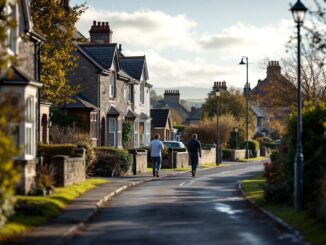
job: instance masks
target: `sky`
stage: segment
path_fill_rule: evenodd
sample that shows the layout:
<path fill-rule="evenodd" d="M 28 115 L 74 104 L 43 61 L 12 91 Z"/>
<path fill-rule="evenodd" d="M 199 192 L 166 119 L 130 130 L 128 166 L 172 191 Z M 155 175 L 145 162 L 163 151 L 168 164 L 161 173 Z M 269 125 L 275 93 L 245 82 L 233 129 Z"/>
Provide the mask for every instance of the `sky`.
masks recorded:
<path fill-rule="evenodd" d="M 253 88 L 258 80 L 266 78 L 266 60 L 280 60 L 288 55 L 286 51 L 286 44 L 295 33 L 295 25 L 289 8 L 296 0 L 177 0 L 88 0 L 86 4 L 89 8 L 81 17 L 77 25 L 78 30 L 89 38 L 89 30 L 94 20 L 104 22 L 109 22 L 113 33 L 113 42 L 122 44 L 123 54 L 128 55 L 146 55 L 150 81 L 155 87 L 174 88 L 186 86 L 207 88 L 212 87 L 214 81 L 226 81 L 228 87 L 242 88 L 245 84 L 246 74 L 245 66 L 238 65 L 242 56 L 249 56 L 249 82 Z M 313 0 L 301 0 L 309 8 L 314 7 Z M 84 0 L 71 0 L 71 5 L 84 3 Z"/>

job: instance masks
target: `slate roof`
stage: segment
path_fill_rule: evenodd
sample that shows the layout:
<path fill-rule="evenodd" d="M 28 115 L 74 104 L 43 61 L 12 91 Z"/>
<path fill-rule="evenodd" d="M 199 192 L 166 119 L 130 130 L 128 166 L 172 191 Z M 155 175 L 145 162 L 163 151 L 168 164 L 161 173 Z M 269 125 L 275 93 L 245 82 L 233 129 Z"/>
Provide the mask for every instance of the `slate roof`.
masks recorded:
<path fill-rule="evenodd" d="M 118 116 L 124 113 L 121 112 L 121 111 L 113 106 L 111 106 L 107 114 L 107 115 L 114 116 Z"/>
<path fill-rule="evenodd" d="M 2 77 L 0 79 L 0 83 L 6 84 L 25 85 L 31 84 L 37 87 L 41 87 L 42 85 L 42 84 L 36 81 L 26 73 L 17 67 L 11 66 L 6 72 L 6 74 Z"/>
<path fill-rule="evenodd" d="M 141 78 L 141 77 L 145 63 L 145 56 L 128 56 L 130 57 L 121 56 L 119 60 L 120 64 L 120 67 L 123 69 L 130 75 L 134 78 L 138 80 L 142 79 Z"/>
<path fill-rule="evenodd" d="M 169 109 L 151 109 L 150 114 L 150 115 L 152 119 L 152 124 L 154 128 L 159 127 L 165 127 L 168 120 L 169 120 L 169 116 L 170 112 Z"/>
<path fill-rule="evenodd" d="M 98 110 L 98 107 L 89 99 L 83 94 L 81 93 L 79 93 L 75 95 L 74 94 L 73 99 L 75 99 L 75 103 L 69 104 L 65 104 L 63 107 L 63 108 L 68 109 L 83 109 Z"/>
<path fill-rule="evenodd" d="M 100 65 L 105 69 L 107 69 L 111 68 L 113 61 L 117 45 L 118 44 L 80 44 L 79 46 L 86 54 Z"/>
<path fill-rule="evenodd" d="M 194 110 L 190 112 L 190 114 L 186 120 L 187 121 L 201 120 L 201 116 L 203 109 L 201 108 L 195 108 Z"/>
<path fill-rule="evenodd" d="M 134 112 L 132 110 L 128 110 L 126 117 L 128 119 L 134 119 L 139 118 L 139 115 L 138 115 Z"/>

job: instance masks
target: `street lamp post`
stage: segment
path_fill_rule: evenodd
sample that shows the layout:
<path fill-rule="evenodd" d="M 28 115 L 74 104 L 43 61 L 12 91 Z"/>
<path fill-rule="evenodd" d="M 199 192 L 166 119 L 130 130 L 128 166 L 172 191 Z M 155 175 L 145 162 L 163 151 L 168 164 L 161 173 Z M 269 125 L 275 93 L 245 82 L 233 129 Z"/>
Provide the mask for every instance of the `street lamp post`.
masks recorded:
<path fill-rule="evenodd" d="M 219 128 L 219 112 L 220 106 L 219 104 L 220 92 L 218 87 L 215 93 L 217 101 L 217 117 L 216 130 L 217 134 L 216 139 L 216 165 L 219 165 L 221 163 L 220 150 L 220 144 L 219 139 L 220 135 Z"/>
<path fill-rule="evenodd" d="M 249 63 L 248 62 L 248 58 L 247 56 L 243 56 L 240 61 L 239 65 L 246 65 L 246 83 L 245 88 L 246 106 L 246 159 L 250 158 L 249 157 L 248 137 L 248 117 L 249 99 L 249 82 L 248 71 L 248 67 Z M 245 59 L 246 61 L 246 62 L 244 61 Z"/>
<path fill-rule="evenodd" d="M 302 109 L 301 86 L 301 38 L 300 29 L 304 21 L 305 14 L 308 9 L 302 4 L 300 0 L 298 0 L 295 4 L 290 10 L 292 13 L 294 20 L 297 25 L 297 86 L 297 136 L 296 153 L 294 165 L 294 205 L 296 211 L 303 211 L 303 175 L 304 169 L 303 165 L 304 163 L 304 159 L 302 143 Z"/>
<path fill-rule="evenodd" d="M 238 131 L 238 127 L 236 127 L 234 128 L 235 136 L 235 149 L 237 149 L 237 137 Z"/>

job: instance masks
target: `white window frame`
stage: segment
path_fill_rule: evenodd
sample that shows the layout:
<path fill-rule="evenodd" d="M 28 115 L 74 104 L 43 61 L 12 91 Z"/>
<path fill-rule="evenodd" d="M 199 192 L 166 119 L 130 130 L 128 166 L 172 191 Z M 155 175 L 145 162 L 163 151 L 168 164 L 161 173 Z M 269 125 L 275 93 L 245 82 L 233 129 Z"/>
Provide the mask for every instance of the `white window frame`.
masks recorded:
<path fill-rule="evenodd" d="M 149 120 L 147 120 L 146 125 L 146 131 L 145 129 L 146 133 L 146 140 L 145 145 L 148 145 L 150 141 L 151 127 L 151 121 Z"/>
<path fill-rule="evenodd" d="M 139 123 L 140 122 L 136 121 L 134 123 L 134 146 L 137 147 L 139 146 Z"/>
<path fill-rule="evenodd" d="M 91 139 L 95 140 L 98 139 L 98 113 L 96 112 L 91 112 L 90 115 L 90 127 Z"/>
<path fill-rule="evenodd" d="M 110 96 L 111 98 L 115 98 L 116 96 L 116 77 L 114 72 L 113 71 L 110 77 Z"/>
<path fill-rule="evenodd" d="M 109 118 L 108 123 L 108 140 L 109 146 L 116 147 L 116 140 L 117 124 L 117 119 L 115 118 Z M 110 143 L 112 143 L 111 140 L 111 136 L 113 136 L 113 145 Z M 113 128 L 111 123 L 114 122 L 114 130 Z"/>
<path fill-rule="evenodd" d="M 35 147 L 36 141 L 35 122 L 36 117 L 35 106 L 35 100 L 34 96 L 28 96 L 26 100 L 25 119 L 25 126 L 24 124 L 25 130 L 25 145 L 24 149 L 25 155 L 27 160 L 32 160 L 35 156 Z"/>
<path fill-rule="evenodd" d="M 6 40 L 8 48 L 8 53 L 14 55 L 14 54 L 18 54 L 18 46 L 17 42 L 18 38 L 18 32 L 19 28 L 18 27 L 20 23 L 17 20 L 17 5 L 13 5 L 9 3 L 9 4 L 6 5 L 6 9 L 5 11 L 7 15 L 12 17 L 16 22 L 16 27 L 12 29 L 13 28 L 8 28 L 7 33 L 7 40 Z"/>
<path fill-rule="evenodd" d="M 139 135 L 139 145 L 142 146 L 146 145 L 146 121 L 139 121 L 139 127 L 138 131 Z M 140 131 L 140 124 L 143 124 L 144 126 L 143 130 L 143 134 L 141 136 Z"/>

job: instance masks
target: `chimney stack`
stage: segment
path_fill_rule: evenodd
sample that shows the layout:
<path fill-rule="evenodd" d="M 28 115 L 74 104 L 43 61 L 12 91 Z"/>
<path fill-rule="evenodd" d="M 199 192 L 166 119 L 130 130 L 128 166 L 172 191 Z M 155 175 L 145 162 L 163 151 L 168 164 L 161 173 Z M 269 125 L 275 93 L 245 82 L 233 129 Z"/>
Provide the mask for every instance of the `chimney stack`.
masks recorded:
<path fill-rule="evenodd" d="M 180 102 L 180 94 L 179 90 L 165 90 L 164 96 L 164 100 L 165 104 L 179 104 Z"/>
<path fill-rule="evenodd" d="M 227 91 L 226 81 L 225 83 L 225 81 L 219 82 L 221 81 L 216 81 L 214 82 L 213 91 L 216 92 L 218 88 L 221 92 L 221 90 Z"/>
<path fill-rule="evenodd" d="M 281 68 L 279 64 L 279 61 L 269 61 L 269 63 L 267 69 L 267 78 L 278 77 L 281 75 Z"/>
<path fill-rule="evenodd" d="M 93 25 L 91 27 L 90 32 L 89 30 L 90 35 L 90 39 L 91 43 L 112 43 L 112 36 L 113 32 L 110 28 L 109 22 L 99 22 L 93 21 Z"/>

